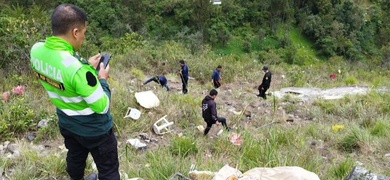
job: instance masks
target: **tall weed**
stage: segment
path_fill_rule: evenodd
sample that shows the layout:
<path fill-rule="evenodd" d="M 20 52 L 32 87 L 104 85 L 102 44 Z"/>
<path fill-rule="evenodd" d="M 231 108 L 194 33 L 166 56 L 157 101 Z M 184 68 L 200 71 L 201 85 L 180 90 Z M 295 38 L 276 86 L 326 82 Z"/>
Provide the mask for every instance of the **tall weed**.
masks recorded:
<path fill-rule="evenodd" d="M 341 150 L 345 151 L 350 153 L 359 150 L 364 153 L 372 152 L 373 149 L 372 144 L 372 138 L 368 131 L 353 126 L 343 139 L 339 142 L 339 146 Z"/>
<path fill-rule="evenodd" d="M 345 178 L 352 169 L 354 165 L 353 159 L 347 158 L 343 160 L 342 161 L 335 164 L 332 169 L 332 177 L 334 177 L 338 179 L 341 179 Z"/>

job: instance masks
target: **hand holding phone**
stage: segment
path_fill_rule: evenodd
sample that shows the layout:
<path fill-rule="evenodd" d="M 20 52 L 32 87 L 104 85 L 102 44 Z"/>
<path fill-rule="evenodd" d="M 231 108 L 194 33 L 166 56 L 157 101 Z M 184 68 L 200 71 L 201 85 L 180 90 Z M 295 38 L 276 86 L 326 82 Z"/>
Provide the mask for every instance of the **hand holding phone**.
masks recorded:
<path fill-rule="evenodd" d="M 109 53 L 103 52 L 102 54 L 101 52 L 101 57 L 98 65 L 96 69 L 98 72 L 100 69 L 100 64 L 102 63 L 104 64 L 104 68 L 106 68 L 109 63 L 110 59 L 111 59 L 111 55 Z"/>

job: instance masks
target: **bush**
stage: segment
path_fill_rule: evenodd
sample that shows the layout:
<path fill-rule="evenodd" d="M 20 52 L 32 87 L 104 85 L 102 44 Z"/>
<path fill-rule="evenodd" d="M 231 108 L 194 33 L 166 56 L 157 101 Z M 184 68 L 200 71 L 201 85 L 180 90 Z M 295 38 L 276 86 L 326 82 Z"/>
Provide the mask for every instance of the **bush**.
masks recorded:
<path fill-rule="evenodd" d="M 371 152 L 371 148 L 370 144 L 371 138 L 370 134 L 366 131 L 356 127 L 352 127 L 351 131 L 343 138 L 339 144 L 340 144 L 340 148 L 345 151 L 350 153 L 356 151 L 356 150 L 360 150 L 363 152 Z"/>
<path fill-rule="evenodd" d="M 45 11 L 43 11 L 37 6 L 33 6 L 27 9 L 20 7 L 13 7 L 3 6 L 2 8 L 4 15 L 1 16 L 0 21 L 0 55 L 2 59 L 0 62 L 0 68 L 4 68 L 8 70 L 16 70 L 20 72 L 24 71 L 29 68 L 29 52 L 32 45 L 40 40 L 44 40 L 46 35 L 50 34 L 49 30 L 48 17 Z M 15 12 L 17 13 L 10 13 Z"/>
<path fill-rule="evenodd" d="M 369 130 L 371 134 L 377 136 L 381 136 L 388 137 L 390 134 L 390 122 L 387 120 L 379 120 L 375 122 L 375 123 Z"/>
<path fill-rule="evenodd" d="M 321 100 L 316 100 L 314 105 L 319 106 L 325 113 L 330 114 L 334 114 L 336 113 L 338 108 L 335 103 L 331 101 Z"/>
<path fill-rule="evenodd" d="M 19 96 L 12 99 L 6 104 L 1 104 L 2 108 L 0 108 L 0 136 L 4 139 L 6 139 L 25 132 L 32 127 L 31 127 L 34 123 L 35 115 L 35 111 L 30 108 L 28 102 L 26 102 L 24 97 L 23 96 Z"/>
<path fill-rule="evenodd" d="M 338 179 L 342 179 L 350 172 L 354 165 L 354 162 L 349 158 L 347 158 L 339 163 L 334 167 L 333 168 L 333 176 L 337 177 Z"/>
<path fill-rule="evenodd" d="M 186 157 L 191 154 L 196 154 L 198 151 L 197 145 L 194 138 L 190 137 L 176 137 L 172 139 L 172 140 L 170 148 L 170 152 L 174 155 L 180 156 L 182 157 Z"/>
<path fill-rule="evenodd" d="M 346 85 L 350 85 L 357 84 L 357 79 L 355 77 L 351 76 L 350 76 L 345 79 L 345 83 Z"/>

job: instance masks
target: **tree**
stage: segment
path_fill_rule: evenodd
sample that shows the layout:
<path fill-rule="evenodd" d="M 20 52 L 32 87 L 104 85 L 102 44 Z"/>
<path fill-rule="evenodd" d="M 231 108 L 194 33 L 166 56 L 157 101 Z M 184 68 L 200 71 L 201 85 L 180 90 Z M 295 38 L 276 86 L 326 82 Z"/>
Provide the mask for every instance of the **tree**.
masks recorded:
<path fill-rule="evenodd" d="M 50 33 L 48 22 L 49 22 L 46 12 L 41 10 L 38 6 L 34 5 L 28 9 L 18 6 L 2 6 L 1 13 L 3 16 L 0 17 L 0 56 L 2 59 L 0 62 L 0 67 L 9 70 L 15 70 L 20 73 L 29 69 L 29 64 L 30 59 L 29 52 L 32 45 L 40 40 L 44 40 L 45 36 L 49 35 Z"/>

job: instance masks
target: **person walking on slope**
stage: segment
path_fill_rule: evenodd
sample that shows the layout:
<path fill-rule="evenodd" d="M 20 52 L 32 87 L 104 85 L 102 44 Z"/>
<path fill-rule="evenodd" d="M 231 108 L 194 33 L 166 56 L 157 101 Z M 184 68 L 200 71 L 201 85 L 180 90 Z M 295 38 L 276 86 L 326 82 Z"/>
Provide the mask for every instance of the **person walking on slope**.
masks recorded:
<path fill-rule="evenodd" d="M 263 66 L 263 68 L 262 69 L 265 74 L 264 74 L 262 82 L 259 86 L 259 88 L 258 86 L 259 94 L 257 94 L 258 97 L 262 97 L 263 99 L 267 99 L 266 96 L 266 91 L 269 89 L 271 81 L 272 74 L 271 73 L 269 70 L 268 66 Z"/>
<path fill-rule="evenodd" d="M 182 81 L 182 90 L 183 94 L 186 94 L 188 92 L 187 88 L 189 76 L 188 70 L 188 66 L 186 65 L 184 60 L 179 60 L 179 63 L 181 67 L 181 69 L 179 73 L 180 76 Z"/>
<path fill-rule="evenodd" d="M 226 118 L 220 117 L 218 117 L 217 112 L 216 105 L 215 101 L 214 101 L 218 94 L 218 92 L 214 89 L 212 89 L 209 93 L 202 101 L 202 116 L 204 120 L 207 124 L 207 126 L 204 131 L 204 135 L 207 135 L 211 128 L 213 124 L 215 124 L 219 125 L 220 123 L 225 127 L 227 131 L 230 131 L 231 128 L 227 126 L 226 122 Z"/>
<path fill-rule="evenodd" d="M 152 77 L 147 80 L 142 84 L 145 85 L 152 81 L 153 81 L 159 84 L 163 87 L 165 87 L 167 91 L 170 91 L 170 89 L 169 89 L 166 77 L 163 75 L 159 75 Z M 163 74 L 165 74 L 164 72 Z"/>
<path fill-rule="evenodd" d="M 222 68 L 222 66 L 221 65 L 217 65 L 219 66 L 215 69 L 214 70 L 212 74 L 212 83 L 215 88 L 219 88 L 221 86 L 220 79 L 222 79 L 220 75 Z"/>
<path fill-rule="evenodd" d="M 98 175 L 92 174 L 85 178 L 89 180 L 120 180 L 117 142 L 113 128 L 113 119 L 110 113 L 110 108 L 111 92 L 107 82 L 110 66 L 100 63 L 100 54 L 94 55 L 87 61 L 76 54 L 80 48 L 85 38 L 87 16 L 83 10 L 76 6 L 71 4 L 61 4 L 53 10 L 51 17 L 51 28 L 53 36 L 47 37 L 45 41 L 36 43 L 31 49 L 30 55 L 31 61 L 31 67 L 42 85 L 47 92 L 51 101 L 56 107 L 56 113 L 58 117 L 59 130 L 64 139 L 65 146 L 68 150 L 66 160 L 66 170 L 72 180 L 79 180 L 84 178 L 87 157 L 90 152 L 98 169 Z M 100 71 L 95 70 L 100 65 Z"/>

